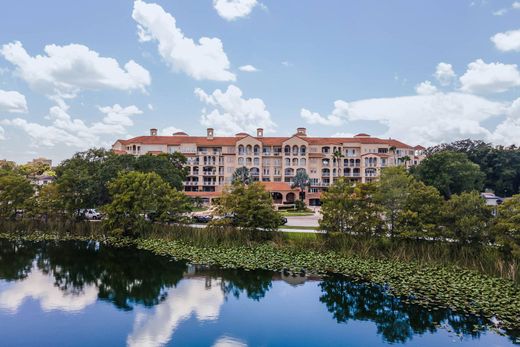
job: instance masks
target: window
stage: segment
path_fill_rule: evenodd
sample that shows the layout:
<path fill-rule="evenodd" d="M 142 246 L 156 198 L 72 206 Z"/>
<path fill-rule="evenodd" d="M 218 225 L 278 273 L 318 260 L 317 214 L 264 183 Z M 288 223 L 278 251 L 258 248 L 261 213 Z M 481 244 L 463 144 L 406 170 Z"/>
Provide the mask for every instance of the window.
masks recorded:
<path fill-rule="evenodd" d="M 248 166 L 252 165 L 252 159 L 250 158 L 246 158 L 246 165 Z"/>
<path fill-rule="evenodd" d="M 270 175 L 270 169 L 268 167 L 264 167 L 263 170 L 263 175 Z"/>
<path fill-rule="evenodd" d="M 239 157 L 238 160 L 238 165 L 243 166 L 244 164 L 244 159 L 243 157 Z"/>
<path fill-rule="evenodd" d="M 306 160 L 305 158 L 301 158 L 300 161 L 300 166 L 305 166 L 307 165 Z"/>
<path fill-rule="evenodd" d="M 288 158 L 286 158 L 285 161 L 285 166 L 290 166 L 291 164 L 291 160 Z"/>
<path fill-rule="evenodd" d="M 300 154 L 301 156 L 305 156 L 306 154 L 306 147 L 307 146 L 304 145 L 300 146 Z"/>
<path fill-rule="evenodd" d="M 239 145 L 238 150 L 239 155 L 244 155 L 245 153 L 244 147 L 243 145 Z"/>
<path fill-rule="evenodd" d="M 259 158 L 257 158 L 255 157 L 253 161 L 254 161 L 254 165 L 257 166 L 258 166 L 260 162 Z"/>

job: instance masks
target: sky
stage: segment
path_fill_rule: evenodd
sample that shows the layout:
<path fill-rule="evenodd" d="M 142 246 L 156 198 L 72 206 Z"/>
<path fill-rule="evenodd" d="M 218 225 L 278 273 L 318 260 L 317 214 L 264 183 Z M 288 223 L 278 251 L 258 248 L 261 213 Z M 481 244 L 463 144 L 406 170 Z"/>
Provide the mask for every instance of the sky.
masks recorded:
<path fill-rule="evenodd" d="M 468 138 L 479 139 L 501 145 L 520 144 L 520 1 L 508 0 L 365 0 L 361 1 L 339 0 L 133 0 L 45 1 L 13 0 L 4 2 L 0 17 L 0 157 L 23 163 L 40 156 L 53 159 L 56 164 L 77 152 L 93 147 L 109 147 L 118 139 L 148 134 L 150 128 L 158 128 L 160 134 L 169 135 L 181 129 L 191 135 L 204 135 L 207 127 L 214 127 L 216 135 L 230 135 L 243 131 L 255 134 L 256 128 L 264 127 L 266 136 L 291 136 L 299 126 L 307 127 L 310 136 L 349 136 L 361 132 L 375 136 L 396 138 L 412 145 L 428 145 Z"/>

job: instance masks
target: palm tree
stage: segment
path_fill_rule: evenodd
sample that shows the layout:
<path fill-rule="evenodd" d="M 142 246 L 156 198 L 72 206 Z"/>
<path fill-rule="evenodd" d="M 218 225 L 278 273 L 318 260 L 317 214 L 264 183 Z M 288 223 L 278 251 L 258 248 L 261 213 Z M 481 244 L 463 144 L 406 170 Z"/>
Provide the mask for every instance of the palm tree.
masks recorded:
<path fill-rule="evenodd" d="M 235 183 L 242 183 L 247 185 L 248 184 L 252 182 L 252 179 L 250 171 L 247 167 L 243 166 L 238 168 L 234 171 L 234 172 L 232 176 L 232 182 Z"/>
<path fill-rule="evenodd" d="M 412 159 L 407 155 L 405 156 L 404 156 L 398 159 L 405 164 L 406 167 L 406 163 L 410 161 Z"/>
<path fill-rule="evenodd" d="M 341 171 L 340 168 L 341 158 L 345 157 L 344 156 L 341 152 L 341 150 L 335 150 L 332 155 L 333 159 L 336 161 L 338 173 L 338 177 L 342 176 L 341 175 Z"/>
<path fill-rule="evenodd" d="M 302 202 L 305 198 L 305 188 L 310 185 L 310 179 L 308 175 L 305 171 L 306 170 L 298 170 L 295 175 L 293 179 L 292 188 L 298 188 L 301 190 L 300 191 L 299 195 Z"/>
<path fill-rule="evenodd" d="M 389 151 L 393 153 L 394 165 L 397 166 L 396 155 L 396 148 L 395 146 L 391 146 L 389 149 Z"/>

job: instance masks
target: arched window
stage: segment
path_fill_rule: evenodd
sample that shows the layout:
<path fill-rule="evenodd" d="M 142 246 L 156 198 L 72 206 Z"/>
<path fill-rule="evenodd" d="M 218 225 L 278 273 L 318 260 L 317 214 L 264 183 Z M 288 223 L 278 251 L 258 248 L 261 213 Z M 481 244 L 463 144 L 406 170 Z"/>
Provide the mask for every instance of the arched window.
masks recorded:
<path fill-rule="evenodd" d="M 243 157 L 239 157 L 238 160 L 238 165 L 244 165 L 244 158 Z"/>
<path fill-rule="evenodd" d="M 325 177 L 329 177 L 330 175 L 330 170 L 326 168 L 322 169 L 322 176 Z"/>
<path fill-rule="evenodd" d="M 301 158 L 300 161 L 300 166 L 306 166 L 307 164 L 306 165 L 306 160 L 305 158 Z"/>
<path fill-rule="evenodd" d="M 285 166 L 291 166 L 291 162 L 290 158 L 286 158 L 285 161 Z"/>
<path fill-rule="evenodd" d="M 246 158 L 246 164 L 247 166 L 251 166 L 252 164 L 252 159 L 250 158 Z"/>
<path fill-rule="evenodd" d="M 350 177 L 350 168 L 344 168 L 343 171 L 343 175 L 348 177 L 349 175 Z"/>
<path fill-rule="evenodd" d="M 258 157 L 257 159 L 256 156 L 253 160 L 255 166 L 256 166 L 260 165 L 260 161 Z"/>
<path fill-rule="evenodd" d="M 301 156 L 305 156 L 306 154 L 306 147 L 307 146 L 304 145 L 300 146 L 300 154 Z"/>
<path fill-rule="evenodd" d="M 251 155 L 252 151 L 252 147 L 251 145 L 247 145 L 246 148 L 246 153 L 247 155 Z"/>
<path fill-rule="evenodd" d="M 259 145 L 255 145 L 254 148 L 254 154 L 255 156 L 259 156 L 260 154 L 260 147 Z"/>
<path fill-rule="evenodd" d="M 285 176 L 293 176 L 294 174 L 294 169 L 290 168 L 286 168 L 285 171 Z"/>
<path fill-rule="evenodd" d="M 243 145 L 239 145 L 238 148 L 239 155 L 243 155 L 245 154 L 244 147 Z"/>
<path fill-rule="evenodd" d="M 299 152 L 299 149 L 297 145 L 294 145 L 292 148 L 292 154 L 295 156 L 297 156 Z"/>
<path fill-rule="evenodd" d="M 284 152 L 286 156 L 290 155 L 290 153 L 291 149 L 289 145 L 286 145 L 284 148 Z"/>
<path fill-rule="evenodd" d="M 296 167 L 298 166 L 298 160 L 297 158 L 293 158 L 292 161 L 292 165 Z"/>

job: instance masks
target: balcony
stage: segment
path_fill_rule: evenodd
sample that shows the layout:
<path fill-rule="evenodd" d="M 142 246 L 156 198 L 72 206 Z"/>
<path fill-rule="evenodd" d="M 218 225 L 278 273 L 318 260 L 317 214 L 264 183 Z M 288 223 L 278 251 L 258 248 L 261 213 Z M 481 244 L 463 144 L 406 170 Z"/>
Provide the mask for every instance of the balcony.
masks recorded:
<path fill-rule="evenodd" d="M 216 176 L 216 173 L 218 172 L 214 171 L 203 171 L 203 176 Z"/>

